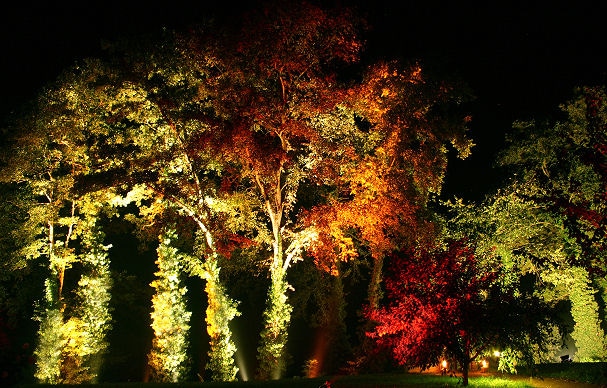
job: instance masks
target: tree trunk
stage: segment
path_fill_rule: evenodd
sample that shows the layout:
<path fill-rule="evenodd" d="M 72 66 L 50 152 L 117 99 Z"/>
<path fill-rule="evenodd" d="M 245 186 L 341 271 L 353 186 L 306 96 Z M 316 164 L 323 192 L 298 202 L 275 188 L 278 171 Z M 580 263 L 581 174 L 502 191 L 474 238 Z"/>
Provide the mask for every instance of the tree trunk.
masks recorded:
<path fill-rule="evenodd" d="M 373 267 L 370 281 L 369 286 L 369 294 L 368 298 L 369 302 L 369 307 L 374 309 L 378 307 L 381 299 L 381 285 L 383 265 L 383 257 L 373 258 Z"/>
<path fill-rule="evenodd" d="M 258 378 L 264 380 L 280 378 L 286 369 L 286 360 L 285 349 L 288 335 L 287 331 L 291 316 L 292 308 L 288 302 L 287 292 L 289 288 L 286 277 L 286 270 L 283 266 L 282 236 L 280 230 L 281 214 L 275 212 L 268 206 L 272 225 L 274 241 L 273 246 L 273 256 L 270 271 L 271 284 L 268 292 L 267 305 L 264 314 L 264 327 L 262 331 L 260 345 L 258 349 L 258 359 L 259 363 Z"/>
<path fill-rule="evenodd" d="M 86 270 L 78 283 L 77 295 L 81 301 L 78 311 L 83 324 L 82 332 L 87 340 L 87 349 L 81 355 L 85 382 L 96 383 L 102 369 L 103 359 L 109 345 L 106 337 L 111 327 L 111 315 L 110 306 L 112 282 L 110 268 L 110 261 L 108 251 L 110 247 L 103 245 L 105 235 L 97 224 L 96 219 L 87 219 L 82 234 L 82 243 L 84 250 L 81 260 Z"/>
<path fill-rule="evenodd" d="M 207 332 L 210 338 L 208 355 L 209 359 L 206 369 L 210 371 L 212 380 L 217 381 L 235 381 L 238 368 L 235 366 L 234 355 L 237 346 L 233 343 L 232 334 L 229 324 L 235 316 L 239 315 L 236 302 L 229 298 L 219 278 L 219 268 L 216 255 L 212 255 L 207 261 L 206 266 L 206 274 L 205 278 L 206 282 L 205 291 L 207 295 L 208 305 L 205 318 L 207 325 Z"/>
<path fill-rule="evenodd" d="M 469 380 L 469 362 L 464 362 L 464 364 L 462 367 L 462 386 L 468 386 Z"/>
<path fill-rule="evenodd" d="M 463 351 L 464 353 L 462 359 L 462 386 L 468 386 L 469 378 L 468 380 L 469 374 L 469 368 L 471 360 L 470 355 L 470 348 L 471 344 L 470 343 L 470 339 L 468 333 L 464 333 L 463 337 L 464 347 Z"/>

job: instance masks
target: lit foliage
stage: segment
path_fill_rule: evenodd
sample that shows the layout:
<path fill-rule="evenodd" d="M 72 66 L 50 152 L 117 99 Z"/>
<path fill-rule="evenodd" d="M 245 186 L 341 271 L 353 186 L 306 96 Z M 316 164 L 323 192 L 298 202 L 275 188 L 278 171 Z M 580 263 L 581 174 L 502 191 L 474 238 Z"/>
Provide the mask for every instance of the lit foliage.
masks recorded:
<path fill-rule="evenodd" d="M 426 205 L 432 193 L 440 193 L 447 162 L 447 144 L 453 144 L 461 157 L 467 157 L 473 144 L 465 135 L 468 118 L 447 114 L 449 108 L 463 102 L 465 97 L 454 92 L 453 86 L 439 83 L 424 75 L 418 65 L 403 67 L 396 62 L 376 64 L 366 71 L 362 82 L 348 91 L 348 95 L 333 113 L 316 119 L 317 126 L 324 121 L 335 124 L 321 129 L 321 134 L 327 145 L 325 152 L 328 157 L 317 166 L 318 182 L 334 187 L 325 204 L 317 206 L 307 214 L 306 224 L 318 229 L 320 237 L 310 250 L 321 267 L 335 273 L 335 260 L 350 260 L 357 257 L 356 242 L 368 248 L 374 260 L 373 277 L 369 291 L 370 305 L 377 305 L 380 295 L 381 274 L 384 256 L 396 247 L 404 247 L 426 242 L 432 238 L 433 226 L 424 220 Z"/>
<path fill-rule="evenodd" d="M 79 357 L 83 359 L 83 364 L 87 377 L 83 381 L 96 382 L 103 363 L 103 358 L 108 346 L 107 335 L 111 326 L 111 313 L 110 309 L 111 289 L 112 281 L 110 272 L 108 251 L 111 246 L 103 244 L 105 236 L 95 218 L 88 217 L 80 226 L 81 243 L 83 252 L 80 257 L 85 272 L 78 281 L 78 287 L 76 291 L 78 302 L 78 307 L 77 311 L 81 321 L 81 329 L 83 340 L 82 346 L 79 350 Z M 93 198 L 94 202 L 102 198 Z"/>
<path fill-rule="evenodd" d="M 234 354 L 237 349 L 231 337 L 230 323 L 234 317 L 239 316 L 238 303 L 231 299 L 227 293 L 219 277 L 220 269 L 217 256 L 207 257 L 204 263 L 192 257 L 187 257 L 185 263 L 190 273 L 206 280 L 205 291 L 208 297 L 208 302 L 205 319 L 207 326 L 207 332 L 210 338 L 208 355 L 209 359 L 206 367 L 214 381 L 236 381 L 236 375 L 239 369 L 234 365 Z"/>
<path fill-rule="evenodd" d="M 189 323 L 191 312 L 187 311 L 185 300 L 186 288 L 181 281 L 183 262 L 182 256 L 175 247 L 171 246 L 172 242 L 176 237 L 175 230 L 168 230 L 159 238 L 160 244 L 157 249 L 157 259 L 158 271 L 154 274 L 158 277 L 150 284 L 156 291 L 152 299 L 151 325 L 154 332 L 152 347 L 149 357 L 148 362 L 152 370 L 153 380 L 161 382 L 179 382 L 185 379 L 188 366 L 188 335 L 190 327 Z"/>
<path fill-rule="evenodd" d="M 607 241 L 607 172 L 605 168 L 607 159 L 607 135 L 604 130 L 607 119 L 607 96 L 603 88 L 586 87 L 575 90 L 574 98 L 561 107 L 566 116 L 564 120 L 551 123 L 519 122 L 514 124 L 516 131 L 511 140 L 511 146 L 502 154 L 501 163 L 514 169 L 517 174 L 515 192 L 522 199 L 536 204 L 555 221 L 547 226 L 561 230 L 562 240 L 551 247 L 544 244 L 547 249 L 555 248 L 551 254 L 540 256 L 543 261 L 559 255 L 559 263 L 553 267 L 554 272 L 545 274 L 544 278 L 554 283 L 558 296 L 568 297 L 571 302 L 571 313 L 575 322 L 572 335 L 579 343 L 577 347 L 582 359 L 589 360 L 603 359 L 607 356 L 605 345 L 606 341 L 604 331 L 600 329 L 600 320 L 605 318 L 605 310 L 599 312 L 596 298 L 605 270 L 605 248 Z M 579 272 L 589 274 L 578 279 L 573 276 Z M 571 292 L 570 287 L 574 287 L 577 292 Z M 589 335 L 595 341 L 588 341 Z"/>
<path fill-rule="evenodd" d="M 377 309 L 369 309 L 365 315 L 377 324 L 368 334 L 382 346 L 390 348 L 396 361 L 405 366 L 426 368 L 438 364 L 441 358 L 446 356 L 457 361 L 463 372 L 464 385 L 467 384 L 469 363 L 493 346 L 516 341 L 523 334 L 531 334 L 531 340 L 535 340 L 535 333 L 544 331 L 547 326 L 544 322 L 532 319 L 542 305 L 535 299 L 519 300 L 513 297 L 512 290 L 503 291 L 497 281 L 500 276 L 499 268 L 485 268 L 475 259 L 473 247 L 469 246 L 464 239 L 449 244 L 445 249 L 432 252 L 415 252 L 391 258 L 386 281 L 386 305 Z"/>

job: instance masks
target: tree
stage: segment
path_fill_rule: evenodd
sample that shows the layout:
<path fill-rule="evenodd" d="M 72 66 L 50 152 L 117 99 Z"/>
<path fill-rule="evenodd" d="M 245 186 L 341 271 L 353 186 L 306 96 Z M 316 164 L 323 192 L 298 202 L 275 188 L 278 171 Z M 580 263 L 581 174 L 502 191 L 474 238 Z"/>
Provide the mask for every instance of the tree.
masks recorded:
<path fill-rule="evenodd" d="M 599 312 L 599 302 L 596 295 L 605 270 L 604 250 L 606 233 L 606 205 L 605 198 L 607 179 L 605 168 L 606 152 L 605 124 L 607 120 L 607 103 L 604 89 L 597 87 L 584 87 L 576 90 L 572 100 L 561 106 L 566 118 L 553 123 L 517 122 L 514 126 L 518 132 L 512 137 L 511 145 L 502 155 L 500 161 L 502 165 L 511 167 L 516 173 L 516 195 L 541 207 L 556 220 L 564 235 L 558 254 L 564 258 L 549 277 L 552 281 L 562 284 L 558 287 L 571 302 L 575 325 L 572 335 L 581 346 L 583 342 L 592 349 L 579 349 L 581 357 L 586 360 L 604 359 L 607 348 L 607 340 L 599 321 L 605 317 L 605 312 Z M 580 340 L 589 335 L 600 339 L 591 343 Z M 571 287 L 575 287 L 576 291 L 572 292 Z"/>
<path fill-rule="evenodd" d="M 499 370 L 516 373 L 514 366 L 524 364 L 530 367 L 539 362 L 553 362 L 555 353 L 564 345 L 563 340 L 566 334 L 565 324 L 560 317 L 563 305 L 570 288 L 558 280 L 567 272 L 568 267 L 566 253 L 568 237 L 561 219 L 548 211 L 541 205 L 531 200 L 522 198 L 514 185 L 498 191 L 481 204 L 465 204 L 459 200 L 448 203 L 444 231 L 450 240 L 466 238 L 474 242 L 475 257 L 486 267 L 500 267 L 499 287 L 506 290 L 515 289 L 514 298 L 536 297 L 545 308 L 530 311 L 528 318 L 540 322 L 548 320 L 553 322 L 553 328 L 540 336 L 521 335 L 513 337 L 509 342 L 502 345 L 502 355 L 499 360 Z"/>
<path fill-rule="evenodd" d="M 180 221 L 177 233 L 192 237 L 191 254 L 183 257 L 187 262 L 184 268 L 206 281 L 207 311 L 206 322 L 211 344 L 208 367 L 214 380 L 229 381 L 236 379 L 237 370 L 233 358 L 235 348 L 229 323 L 238 314 L 237 303 L 230 298 L 219 274 L 224 252 L 222 242 L 249 223 L 256 213 L 248 211 L 250 197 L 245 193 L 234 193 L 224 190 L 224 162 L 209 149 L 199 146 L 199 139 L 216 130 L 213 125 L 217 111 L 214 103 L 215 91 L 205 87 L 213 81 L 216 73 L 214 58 L 188 47 L 190 41 L 182 36 L 169 34 L 161 39 L 162 44 L 147 40 L 152 47 L 134 49 L 126 41 L 125 46 L 117 45 L 124 58 L 119 68 L 121 79 L 115 86 L 108 123 L 120 133 L 124 143 L 115 157 L 114 177 L 128 176 L 127 184 L 129 192 L 124 203 L 131 201 L 136 202 L 140 210 L 140 218 L 131 220 L 149 229 L 143 233 L 153 237 L 167 220 Z"/>
<path fill-rule="evenodd" d="M 91 160 L 90 153 L 94 137 L 104 132 L 98 118 L 99 106 L 90 86 L 104 73 L 105 69 L 98 63 L 90 62 L 82 67 L 71 69 L 41 93 L 30 112 L 15 125 L 11 143 L 16 148 L 4 166 L 2 179 L 19 187 L 27 194 L 16 201 L 28 215 L 17 230 L 21 241 L 19 254 L 27 260 L 45 259 L 48 275 L 44 285 L 44 295 L 37 314 L 39 321 L 36 376 L 40 381 L 48 383 L 94 381 L 100 368 L 99 360 L 107 345 L 104 339 L 110 324 L 108 304 L 110 283 L 106 250 L 100 232 L 94 225 L 100 207 L 93 206 L 95 196 L 110 201 L 114 194 L 102 187 L 81 187 L 78 182 L 94 172 L 103 169 L 103 165 Z M 75 293 L 84 299 L 74 301 L 64 291 L 66 271 L 78 263 L 89 273 L 82 274 Z M 97 299 L 93 301 L 84 296 L 94 292 Z"/>
<path fill-rule="evenodd" d="M 463 372 L 463 385 L 467 385 L 469 364 L 493 346 L 506 344 L 528 334 L 532 341 L 544 334 L 547 327 L 546 322 L 533 319 L 542 305 L 536 298 L 514 298 L 514 289 L 504 289 L 499 286 L 500 268 L 486 267 L 476 260 L 473 247 L 464 240 L 452 241 L 443 249 L 405 253 L 391 259 L 388 275 L 385 282 L 386 290 L 386 305 L 380 308 L 367 310 L 366 316 L 377 324 L 368 334 L 380 344 L 388 347 L 397 361 L 404 366 L 426 368 L 437 364 L 445 357 L 456 360 Z"/>
<path fill-rule="evenodd" d="M 286 6 L 278 2 L 247 18 L 241 32 L 225 44 L 218 46 L 217 58 L 225 58 L 218 67 L 219 76 L 206 88 L 216 90 L 215 109 L 219 118 L 228 117 L 227 121 L 218 124 L 216 131 L 201 139 L 206 149 L 215 149 L 232 164 L 239 167 L 233 171 L 234 182 L 246 187 L 257 195 L 260 213 L 265 215 L 269 227 L 266 233 L 272 252 L 267 262 L 271 281 L 264 318 L 265 322 L 259 352 L 259 377 L 263 379 L 279 378 L 285 369 L 285 347 L 292 308 L 288 302 L 287 270 L 315 235 L 313 231 L 292 229 L 298 189 L 318 161 L 318 132 L 310 122 L 322 112 L 330 110 L 343 94 L 337 85 L 335 69 L 337 65 L 356 61 L 361 47 L 350 13 L 343 9 L 338 12 L 327 11 L 307 3 Z"/>
<path fill-rule="evenodd" d="M 456 107 L 467 98 L 463 85 L 461 92 L 445 82 L 438 82 L 423 74 L 420 65 L 405 67 L 396 62 L 376 64 L 365 71 L 362 82 L 349 90 L 349 95 L 331 116 L 322 117 L 319 122 L 331 120 L 323 135 L 333 147 L 321 167 L 326 170 L 323 176 L 332 178 L 331 183 L 326 179 L 320 182 L 334 187 L 324 204 L 318 205 L 309 213 L 307 222 L 322 230 L 321 237 L 311 251 L 322 266 L 331 269 L 334 260 L 348 260 L 357 255 L 352 237 L 368 248 L 373 259 L 372 277 L 369 288 L 369 304 L 376 307 L 381 296 L 380 288 L 384 256 L 398 247 L 412 246 L 432 239 L 432 224 L 428 222 L 426 206 L 431 195 L 440 193 L 447 162 L 447 144 L 451 143 L 462 159 L 469 154 L 472 143 L 465 135 L 467 120 Z"/>
<path fill-rule="evenodd" d="M 152 299 L 152 327 L 154 331 L 154 337 L 151 351 L 149 355 L 149 365 L 151 366 L 154 380 L 162 382 L 180 382 L 184 380 L 187 370 L 188 333 L 190 328 L 189 321 L 191 314 L 187 309 L 184 299 L 187 289 L 182 283 L 181 278 L 184 261 L 182 256 L 175 247 L 171 246 L 171 242 L 177 237 L 175 231 L 169 229 L 163 235 L 159 236 L 160 243 L 157 249 L 157 260 L 158 270 L 156 274 L 157 278 L 150 285 L 157 291 Z"/>

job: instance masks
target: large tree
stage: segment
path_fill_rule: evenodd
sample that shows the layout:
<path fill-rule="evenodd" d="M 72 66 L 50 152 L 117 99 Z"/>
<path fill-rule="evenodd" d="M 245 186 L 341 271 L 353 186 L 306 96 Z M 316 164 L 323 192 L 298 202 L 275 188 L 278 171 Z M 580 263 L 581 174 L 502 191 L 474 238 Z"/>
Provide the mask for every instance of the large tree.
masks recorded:
<path fill-rule="evenodd" d="M 605 320 L 605 311 L 600 311 L 597 293 L 604 290 L 605 254 L 607 219 L 607 172 L 605 168 L 607 159 L 607 95 L 602 87 L 584 87 L 576 90 L 573 99 L 561 106 L 563 114 L 562 118 L 553 122 L 517 122 L 510 146 L 502 155 L 500 161 L 503 165 L 512 168 L 516 174 L 513 198 L 534 204 L 545 214 L 542 218 L 549 219 L 546 228 L 558 229 L 562 239 L 558 244 L 550 246 L 543 244 L 546 249 L 554 248 L 552 252 L 538 258 L 562 257 L 552 271 L 545 274 L 545 280 L 554 283 L 560 293 L 571 301 L 571 311 L 575 324 L 572 335 L 578 346 L 577 358 L 584 361 L 601 360 L 607 356 L 607 340 L 600 323 Z M 592 341 L 585 340 L 586 336 L 596 339 Z"/>
<path fill-rule="evenodd" d="M 268 243 L 272 251 L 267 259 L 270 281 L 261 342 L 259 349 L 259 378 L 280 378 L 285 369 L 285 349 L 288 327 L 292 308 L 288 302 L 287 270 L 314 236 L 314 231 L 293 228 L 298 189 L 303 181 L 310 178 L 315 165 L 319 162 L 321 142 L 317 126 L 313 122 L 321 113 L 330 111 L 344 95 L 336 76 L 336 66 L 356 61 L 361 47 L 352 15 L 346 10 L 328 11 L 309 4 L 286 5 L 279 2 L 251 14 L 238 34 L 216 49 L 218 53 L 217 72 L 221 75 L 207 86 L 216 93 L 215 105 L 218 117 L 227 119 L 217 125 L 217 131 L 201 139 L 205 147 L 216 148 L 226 160 L 238 166 L 232 173 L 235 183 L 257 195 L 260 213 L 266 216 Z"/>
<path fill-rule="evenodd" d="M 198 146 L 198 139 L 208 132 L 213 132 L 216 114 L 215 93 L 204 88 L 215 77 L 214 58 L 187 48 L 187 40 L 168 33 L 157 46 L 155 40 L 146 40 L 149 46 L 133 48 L 129 42 L 116 46 L 123 56 L 118 68 L 121 79 L 114 86 L 114 100 L 108 108 L 110 113 L 107 122 L 120 133 L 124 143 L 115 156 L 114 176 L 117 181 L 126 174 L 126 187 L 129 191 L 124 202 L 136 202 L 140 209 L 139 217 L 129 218 L 148 229 L 141 235 L 156 236 L 167 219 L 174 222 L 181 217 L 177 234 L 193 235 L 190 254 L 182 257 L 188 262 L 183 268 L 206 281 L 207 311 L 206 317 L 207 331 L 210 338 L 209 362 L 207 366 L 214 380 L 227 381 L 235 380 L 237 371 L 233 358 L 235 348 L 229 323 L 237 314 L 237 303 L 230 298 L 220 278 L 222 240 L 226 240 L 255 214 L 246 210 L 248 198 L 247 194 L 222 191 L 223 171 L 227 166 L 209 149 Z"/>
<path fill-rule="evenodd" d="M 10 143 L 13 149 L 2 171 L 2 179 L 19 187 L 26 194 L 15 202 L 23 206 L 28 215 L 16 231 L 23 242 L 18 254 L 27 259 L 44 260 L 48 273 L 38 314 L 39 321 L 36 377 L 41 381 L 54 383 L 90 381 L 96 379 L 100 366 L 99 361 L 107 345 L 105 338 L 109 325 L 109 264 L 102 234 L 95 224 L 102 207 L 94 204 L 101 198 L 109 203 L 115 194 L 101 186 L 83 186 L 79 183 L 90 175 L 104 168 L 95 158 L 91 158 L 93 138 L 105 130 L 98 119 L 99 100 L 95 97 L 90 84 L 106 71 L 99 63 L 91 62 L 66 72 L 55 84 L 45 89 L 29 111 L 15 124 Z M 65 291 L 66 271 L 76 264 L 81 267 L 80 280 L 74 290 L 76 299 Z M 88 298 L 94 293 L 96 300 Z"/>
<path fill-rule="evenodd" d="M 306 222 L 323 232 L 311 251 L 322 266 L 328 269 L 335 268 L 335 260 L 347 260 L 357 256 L 356 243 L 367 248 L 374 261 L 369 289 L 369 304 L 376 307 L 380 298 L 380 287 L 384 256 L 398 247 L 408 247 L 431 240 L 433 228 L 428 215 L 427 206 L 430 195 L 440 193 L 447 164 L 448 144 L 452 145 L 460 157 L 464 158 L 469 154 L 472 143 L 465 135 L 468 118 L 458 106 L 468 98 L 465 87 L 458 91 L 454 86 L 425 74 L 418 64 L 407 66 L 394 62 L 376 64 L 365 71 L 361 82 L 351 89 L 347 98 L 330 114 L 316 120 L 322 127 L 322 135 L 331 146 L 319 168 L 317 183 L 331 186 L 324 203 L 316 206 L 307 214 Z"/>

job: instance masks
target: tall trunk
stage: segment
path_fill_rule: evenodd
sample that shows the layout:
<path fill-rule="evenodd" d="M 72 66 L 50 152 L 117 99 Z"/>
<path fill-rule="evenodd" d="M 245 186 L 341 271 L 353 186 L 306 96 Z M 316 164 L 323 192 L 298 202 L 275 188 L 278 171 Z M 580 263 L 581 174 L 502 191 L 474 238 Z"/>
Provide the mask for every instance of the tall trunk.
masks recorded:
<path fill-rule="evenodd" d="M 206 368 L 211 374 L 213 380 L 220 381 L 231 381 L 235 380 L 238 369 L 235 364 L 234 355 L 236 347 L 233 342 L 230 324 L 234 317 L 240 315 L 237 309 L 238 303 L 229 297 L 219 277 L 219 256 L 215 245 L 213 236 L 207 225 L 206 218 L 193 210 L 176 197 L 170 198 L 194 220 L 203 234 L 209 253 L 203 263 L 197 260 L 189 263 L 191 273 L 206 281 L 205 291 L 207 298 L 207 307 L 205 320 L 207 324 L 206 329 L 210 339 L 208 352 L 209 360 Z"/>
<path fill-rule="evenodd" d="M 229 297 L 219 277 L 219 257 L 215 246 L 213 237 L 203 220 L 197 219 L 197 223 L 204 234 L 207 246 L 211 252 L 205 261 L 202 276 L 206 282 L 205 291 L 207 295 L 207 307 L 205 320 L 207 324 L 207 332 L 210 339 L 208 355 L 209 361 L 206 368 L 211 374 L 212 379 L 216 381 L 235 381 L 238 368 L 235 364 L 234 354 L 237 346 L 233 342 L 230 324 L 234 317 L 240 315 L 237 308 L 238 303 Z"/>
<path fill-rule="evenodd" d="M 180 280 L 181 271 L 183 264 L 181 256 L 175 247 L 170 246 L 176 235 L 174 231 L 170 230 L 160 236 L 160 243 L 157 249 L 157 258 L 156 263 L 158 267 L 155 280 L 150 284 L 156 291 L 152 298 L 151 324 L 154 334 L 151 351 L 148 358 L 149 364 L 153 372 L 153 377 L 155 381 L 176 383 L 185 380 L 187 367 L 187 350 L 188 342 L 187 338 L 190 327 L 189 322 L 191 314 L 187 309 L 184 296 L 187 290 Z"/>
<path fill-rule="evenodd" d="M 287 292 L 289 288 L 286 277 L 286 269 L 283 265 L 283 247 L 282 236 L 280 232 L 281 213 L 275 211 L 268 205 L 272 226 L 274 240 L 273 245 L 273 256 L 270 271 L 270 278 L 271 282 L 266 303 L 266 308 L 264 312 L 264 327 L 261 334 L 261 341 L 258 350 L 258 357 L 259 365 L 258 378 L 264 380 L 280 378 L 286 369 L 286 358 L 285 349 L 288 335 L 287 331 L 291 316 L 292 307 L 288 302 Z"/>
<path fill-rule="evenodd" d="M 374 309 L 378 307 L 381 299 L 381 285 L 383 266 L 383 257 L 373 258 L 373 267 L 370 281 L 368 294 L 369 306 Z"/>
<path fill-rule="evenodd" d="M 238 369 L 235 365 L 234 354 L 236 351 L 236 347 L 232 339 L 232 334 L 229 324 L 235 316 L 239 315 L 236 302 L 229 298 L 219 278 L 219 266 L 217 260 L 217 255 L 215 253 L 207 259 L 205 267 L 205 278 L 206 282 L 205 291 L 207 295 L 208 304 L 205 318 L 207 325 L 207 332 L 210 338 L 209 361 L 206 368 L 210 371 L 212 379 L 216 381 L 235 381 Z"/>
<path fill-rule="evenodd" d="M 77 293 L 81 302 L 79 312 L 83 327 L 83 334 L 86 339 L 87 346 L 82 357 L 82 365 L 84 365 L 87 382 L 95 383 L 101 370 L 104 356 L 109 345 L 106 338 L 111 326 L 110 302 L 112 281 L 110 271 L 110 262 L 108 252 L 109 246 L 102 245 L 105 235 L 97 224 L 96 219 L 92 218 L 87 220 L 83 229 L 82 244 L 84 251 L 81 260 L 86 270 L 79 281 Z"/>

